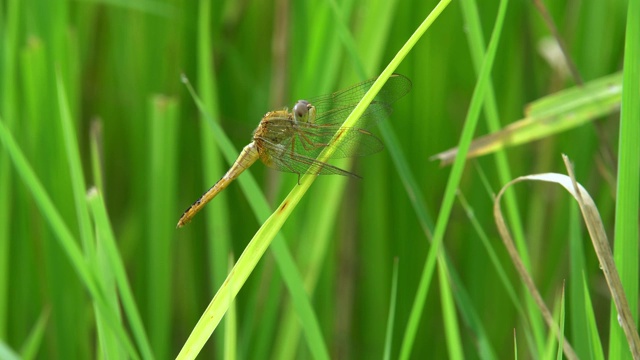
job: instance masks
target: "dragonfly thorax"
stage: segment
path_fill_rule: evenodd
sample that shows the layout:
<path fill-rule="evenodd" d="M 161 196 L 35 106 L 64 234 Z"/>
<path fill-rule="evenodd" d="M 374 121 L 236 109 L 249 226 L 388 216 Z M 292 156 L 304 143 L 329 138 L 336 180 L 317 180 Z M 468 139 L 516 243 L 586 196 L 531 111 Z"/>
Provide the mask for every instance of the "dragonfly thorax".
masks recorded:
<path fill-rule="evenodd" d="M 294 115 L 286 109 L 269 112 L 265 115 L 256 129 L 253 138 L 259 146 L 262 143 L 267 142 L 274 145 L 280 144 L 293 136 L 295 131 L 296 123 L 294 119 Z M 260 151 L 260 146 L 257 147 Z"/>

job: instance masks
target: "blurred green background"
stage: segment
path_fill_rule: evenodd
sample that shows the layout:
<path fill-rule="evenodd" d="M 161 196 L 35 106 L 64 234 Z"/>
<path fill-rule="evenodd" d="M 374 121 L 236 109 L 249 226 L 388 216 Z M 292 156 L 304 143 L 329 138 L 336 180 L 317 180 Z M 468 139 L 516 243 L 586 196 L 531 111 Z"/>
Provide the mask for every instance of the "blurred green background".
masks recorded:
<path fill-rule="evenodd" d="M 84 250 L 86 265 L 100 267 L 104 262 L 92 256 L 84 240 L 93 238 L 78 214 L 61 104 L 68 104 L 86 187 L 99 187 L 153 355 L 160 359 L 174 357 L 227 274 L 229 253 L 237 258 L 260 226 L 238 182 L 233 183 L 184 229 L 174 227 L 183 210 L 219 179 L 229 167 L 218 152 L 212 133 L 180 79 L 185 73 L 238 150 L 250 142 L 252 132 L 266 111 L 293 105 L 296 100 L 335 91 L 378 74 L 438 2 L 434 1 L 242 1 L 0 0 L 0 121 L 9 129 L 72 236 Z M 281 230 L 304 278 L 326 345 L 332 358 L 375 358 L 383 356 L 390 304 L 394 259 L 398 259 L 398 280 L 390 356 L 397 358 L 430 242 L 388 151 L 356 160 L 352 169 L 362 180 L 320 176 Z M 108 351 L 92 299 L 58 241 L 59 237 L 4 149 L 0 147 L 0 337 L 2 344 L 25 357 L 72 359 L 124 356 L 123 349 Z M 412 79 L 412 91 L 395 104 L 389 122 L 421 193 L 419 200 L 435 219 L 450 170 L 428 158 L 457 144 L 477 77 L 469 48 L 469 28 L 461 2 L 452 2 L 396 71 Z M 523 358 L 543 358 L 541 342 L 529 329 L 531 323 L 518 313 L 480 239 L 486 235 L 519 298 L 526 297 L 495 228 L 492 212 L 494 194 L 505 184 L 498 177 L 493 155 L 468 162 L 460 188 L 484 234 L 473 227 L 465 209 L 456 202 L 447 227 L 444 246 L 466 295 L 465 309 L 471 309 L 484 330 L 482 334 L 461 315 L 459 325 L 462 350 L 467 357 L 512 357 L 515 345 Z M 588 239 L 564 190 L 528 183 L 515 188 L 533 276 L 550 308 L 557 300 L 564 280 L 570 278 L 569 237 L 578 237 L 583 270 L 602 340 L 609 332 L 609 297 Z M 499 118 L 503 125 L 521 119 L 526 103 L 576 84 L 541 55 L 540 45 L 552 35 L 531 1 L 511 1 L 492 73 Z M 559 154 L 567 154 L 574 162 L 578 178 L 597 202 L 609 234 L 613 232 L 615 163 L 619 113 L 541 141 L 507 149 L 508 166 L 513 177 L 532 173 L 565 171 Z M 272 255 L 268 252 L 236 298 L 238 358 L 307 358 L 311 356 Z M 583 79 L 591 80 L 619 71 L 622 65 L 627 1 L 590 2 L 548 1 L 549 10 Z M 443 358 L 448 356 L 438 280 L 431 283 L 411 355 L 415 358 Z M 258 162 L 250 169 L 274 210 L 297 182 L 296 175 L 274 172 Z M 498 1 L 477 3 L 483 36 L 488 43 L 498 7 Z M 582 357 L 590 357 L 572 320 L 585 316 L 567 310 L 566 335 Z M 223 323 L 204 349 L 203 358 L 224 356 Z M 344 29 L 353 37 L 355 53 L 350 53 Z M 489 133 L 482 117 L 475 135 Z M 488 353 L 479 349 L 483 340 L 492 347 Z"/>

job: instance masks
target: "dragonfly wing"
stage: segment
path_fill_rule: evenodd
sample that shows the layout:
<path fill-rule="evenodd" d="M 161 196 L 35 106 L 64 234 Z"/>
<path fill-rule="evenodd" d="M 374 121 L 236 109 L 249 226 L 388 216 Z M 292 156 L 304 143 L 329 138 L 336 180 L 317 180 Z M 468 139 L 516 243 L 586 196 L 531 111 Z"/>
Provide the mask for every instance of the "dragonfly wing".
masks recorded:
<path fill-rule="evenodd" d="M 392 110 L 391 106 L 388 104 L 372 102 L 365 110 L 357 122 L 358 126 L 364 128 L 368 128 L 374 125 L 379 121 L 386 118 L 391 114 Z M 314 124 L 325 125 L 323 124 L 341 125 L 357 105 L 355 102 L 354 104 L 348 105 L 322 112 L 317 112 L 318 114 L 315 119 Z"/>
<path fill-rule="evenodd" d="M 321 162 L 311 157 L 287 150 L 280 145 L 276 145 L 269 143 L 261 143 L 260 146 L 262 150 L 260 157 L 265 164 L 270 167 L 280 171 L 294 173 L 300 175 L 304 174 L 327 175 L 340 175 L 358 178 L 361 178 L 357 175 L 329 164 Z"/>
<path fill-rule="evenodd" d="M 307 99 L 311 104 L 315 106 L 319 115 L 326 112 L 347 107 L 353 109 L 366 93 L 377 79 L 373 79 L 367 80 L 343 90 L 319 97 Z M 398 74 L 393 74 L 387 81 L 371 103 L 373 104 L 377 103 L 389 106 L 409 92 L 412 85 L 410 80 L 405 76 Z"/>
<path fill-rule="evenodd" d="M 358 156 L 366 156 L 380 151 L 384 148 L 382 142 L 370 132 L 364 129 L 356 128 L 341 127 L 336 125 L 321 125 L 306 123 L 298 123 L 294 124 L 291 120 L 279 120 L 269 121 L 269 129 L 275 132 L 283 132 L 287 130 L 291 130 L 291 136 L 280 143 L 281 148 L 311 158 L 315 158 L 321 153 L 324 148 L 328 147 L 336 134 L 340 132 L 341 141 L 329 158 L 344 158 Z"/>

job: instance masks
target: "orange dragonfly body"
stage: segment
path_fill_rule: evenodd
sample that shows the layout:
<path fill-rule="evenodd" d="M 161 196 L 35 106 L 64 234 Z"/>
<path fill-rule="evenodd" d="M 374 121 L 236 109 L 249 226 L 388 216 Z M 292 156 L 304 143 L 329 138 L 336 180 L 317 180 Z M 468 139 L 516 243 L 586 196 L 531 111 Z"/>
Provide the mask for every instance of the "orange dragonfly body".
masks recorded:
<path fill-rule="evenodd" d="M 366 129 L 391 113 L 391 104 L 410 91 L 411 81 L 402 75 L 393 74 L 388 80 L 358 121 L 358 127 L 346 128 L 341 125 L 376 79 L 368 80 L 341 91 L 309 100 L 299 100 L 290 111 L 286 109 L 269 112 L 264 116 L 254 132 L 252 142 L 244 148 L 239 156 L 227 173 L 184 212 L 176 227 L 182 227 L 191 220 L 193 216 L 259 158 L 265 165 L 278 170 L 298 174 L 310 174 L 319 175 L 336 174 L 346 176 L 359 177 L 352 173 L 316 159 L 323 149 L 331 144 L 336 134 L 340 132 L 341 142 L 329 158 L 342 158 L 367 155 L 383 150 L 382 142 Z"/>

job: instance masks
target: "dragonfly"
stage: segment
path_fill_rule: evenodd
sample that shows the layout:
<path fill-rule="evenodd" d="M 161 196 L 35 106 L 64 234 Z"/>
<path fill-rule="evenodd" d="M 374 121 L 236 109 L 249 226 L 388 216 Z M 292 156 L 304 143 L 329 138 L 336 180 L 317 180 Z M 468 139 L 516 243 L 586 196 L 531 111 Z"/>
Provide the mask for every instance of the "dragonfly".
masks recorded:
<path fill-rule="evenodd" d="M 291 110 L 286 108 L 266 113 L 255 130 L 251 143 L 244 147 L 237 159 L 225 175 L 188 208 L 179 219 L 177 226 L 179 228 L 190 222 L 193 217 L 210 201 L 255 162 L 258 158 L 267 166 L 280 171 L 298 174 L 298 184 L 302 174 L 324 175 L 336 174 L 360 179 L 358 175 L 316 159 L 320 153 L 340 137 L 340 141 L 329 158 L 331 159 L 364 156 L 383 150 L 382 142 L 367 129 L 379 121 L 388 117 L 392 109 L 390 105 L 411 91 L 411 81 L 403 75 L 393 73 L 357 122 L 357 127 L 341 127 L 344 121 L 377 79 L 370 79 L 334 93 L 306 100 L 298 100 Z"/>

